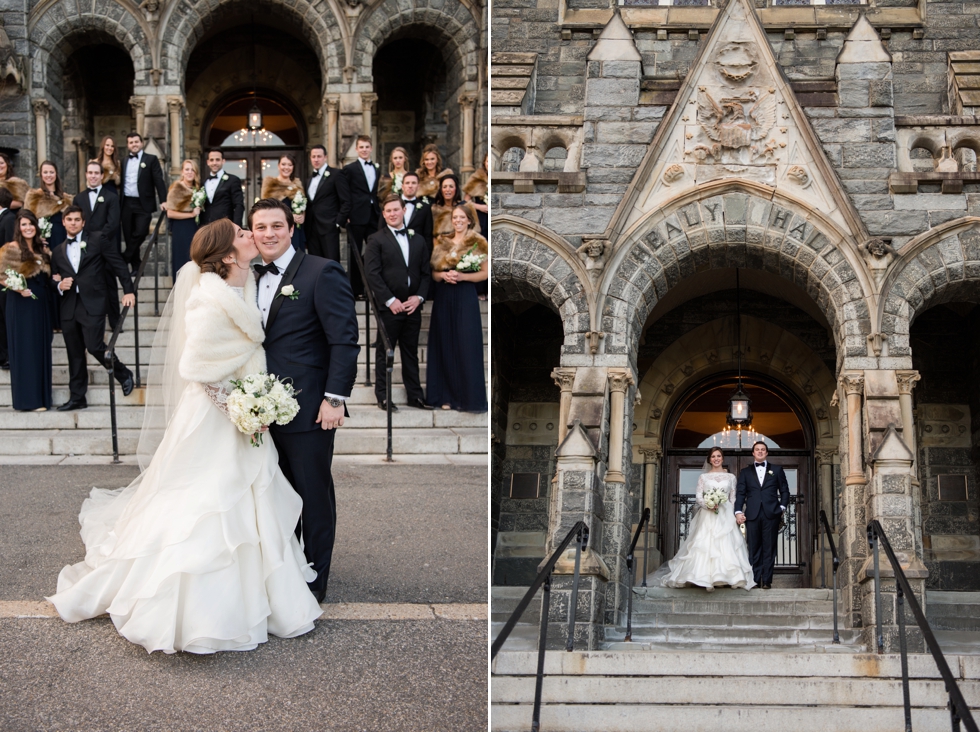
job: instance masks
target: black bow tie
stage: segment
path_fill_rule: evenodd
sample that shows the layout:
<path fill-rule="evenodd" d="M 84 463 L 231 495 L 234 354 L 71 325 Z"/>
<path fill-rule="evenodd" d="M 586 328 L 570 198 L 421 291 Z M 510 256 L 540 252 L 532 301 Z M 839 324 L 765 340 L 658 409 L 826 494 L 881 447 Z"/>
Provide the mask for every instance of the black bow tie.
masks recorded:
<path fill-rule="evenodd" d="M 365 160 L 361 160 L 362 164 L 366 166 L 371 166 L 372 164 L 370 160 L 364 161 Z"/>
<path fill-rule="evenodd" d="M 129 153 L 129 156 L 128 156 L 130 159 L 137 158 L 139 154 L 137 153 Z"/>
<path fill-rule="evenodd" d="M 407 235 L 408 230 L 406 229 L 408 228 L 404 228 L 396 230 L 393 232 L 397 235 Z"/>
<path fill-rule="evenodd" d="M 218 174 L 214 173 L 213 173 L 208 176 L 208 180 L 216 179 L 218 178 Z"/>
<path fill-rule="evenodd" d="M 99 189 L 95 188 L 87 188 L 88 192 L 93 193 L 97 193 Z"/>
<path fill-rule="evenodd" d="M 755 463 L 755 467 L 765 467 L 766 463 L 764 462 L 761 463 L 757 462 Z"/>
<path fill-rule="evenodd" d="M 279 269 L 275 263 L 270 263 L 266 265 L 259 264 L 254 267 L 255 272 L 261 277 L 263 275 L 267 273 L 275 275 L 279 275 Z"/>
<path fill-rule="evenodd" d="M 417 198 L 412 198 L 414 199 L 403 199 L 404 204 L 408 204 L 410 203 L 414 204 L 417 202 Z"/>

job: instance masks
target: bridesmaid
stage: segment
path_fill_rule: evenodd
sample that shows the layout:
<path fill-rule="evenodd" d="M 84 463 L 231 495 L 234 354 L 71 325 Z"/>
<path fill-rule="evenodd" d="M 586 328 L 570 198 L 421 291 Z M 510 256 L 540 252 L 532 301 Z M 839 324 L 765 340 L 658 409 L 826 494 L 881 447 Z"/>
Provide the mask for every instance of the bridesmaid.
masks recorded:
<path fill-rule="evenodd" d="M 433 223 L 433 243 L 442 235 L 454 236 L 454 229 L 451 218 L 454 207 L 462 202 L 460 194 L 458 180 L 454 174 L 450 173 L 443 177 L 431 208 Z"/>
<path fill-rule="evenodd" d="M 15 240 L 0 248 L 0 280 L 6 285 L 5 270 L 12 269 L 23 274 L 28 288 L 20 292 L 7 291 L 6 318 L 13 408 L 19 411 L 45 411 L 52 407 L 52 342 L 51 303 L 48 294 L 51 289 L 50 268 L 50 256 L 40 237 L 36 216 L 29 210 L 22 210 L 18 215 L 15 230 Z"/>
<path fill-rule="evenodd" d="M 200 207 L 193 207 L 192 200 L 194 191 L 200 188 L 199 168 L 196 161 L 188 159 L 182 162 L 181 177 L 171 185 L 168 192 L 166 213 L 169 220 L 171 239 L 171 276 L 175 279 L 180 268 L 190 260 L 190 250 L 191 242 L 199 227 L 197 219 L 201 211 Z"/>
<path fill-rule="evenodd" d="M 297 165 L 292 155 L 285 154 L 280 157 L 278 164 L 278 177 L 268 176 L 263 179 L 261 194 L 261 198 L 272 198 L 280 200 L 292 208 L 293 199 L 298 192 L 306 198 L 306 193 L 302 181 L 293 176 Z M 300 251 L 306 251 L 305 232 L 302 228 L 305 218 L 305 213 L 299 214 L 294 214 L 294 232 L 291 240 L 294 248 Z"/>
<path fill-rule="evenodd" d="M 24 201 L 30 185 L 23 179 L 14 176 L 14 168 L 11 158 L 5 153 L 0 152 L 0 187 L 7 188 L 11 193 L 14 199 L 9 208 L 13 210 L 19 209 L 24 205 Z"/>
<path fill-rule="evenodd" d="M 442 236 L 436 240 L 431 260 L 432 275 L 437 293 L 433 299 L 427 351 L 427 403 L 433 406 L 470 412 L 487 412 L 487 401 L 483 351 L 483 328 L 475 284 L 488 279 L 487 242 L 476 230 L 477 222 L 474 209 L 466 204 L 458 204 L 452 210 L 451 219 L 454 230 L 452 236 Z M 485 256 L 478 272 L 461 272 L 455 269 L 461 258 L 469 253 Z"/>
<path fill-rule="evenodd" d="M 452 169 L 443 168 L 443 162 L 437 146 L 432 143 L 423 147 L 421 166 L 417 171 L 419 178 L 419 186 L 417 194 L 420 197 L 434 198 L 439 191 L 440 179 L 447 175 L 453 175 Z"/>
<path fill-rule="evenodd" d="M 102 164 L 103 170 L 103 178 L 102 183 L 103 187 L 110 190 L 118 196 L 120 195 L 120 166 L 116 144 L 111 136 L 105 136 L 102 141 L 96 159 Z"/>
<path fill-rule="evenodd" d="M 482 167 L 474 172 L 467 181 L 463 188 L 464 200 L 470 203 L 476 210 L 479 224 L 479 232 L 485 237 L 489 238 L 488 205 L 487 197 L 488 185 L 488 154 L 484 159 Z M 486 300 L 488 292 L 488 281 L 477 283 L 477 292 L 480 300 Z"/>
<path fill-rule="evenodd" d="M 389 194 L 402 195 L 402 179 L 405 173 L 409 172 L 408 167 L 408 158 L 407 151 L 402 147 L 395 147 L 390 154 L 388 170 L 388 174 L 382 178 L 379 184 L 379 191 L 378 200 L 383 202 Z"/>
<path fill-rule="evenodd" d="M 50 161 L 45 161 L 40 164 L 39 175 L 41 182 L 39 187 L 28 191 L 25 200 L 25 207 L 33 213 L 37 218 L 45 218 L 51 223 L 51 233 L 48 239 L 52 244 L 57 245 L 66 239 L 66 232 L 62 222 L 62 211 L 72 204 L 72 197 L 64 193 L 56 165 Z"/>

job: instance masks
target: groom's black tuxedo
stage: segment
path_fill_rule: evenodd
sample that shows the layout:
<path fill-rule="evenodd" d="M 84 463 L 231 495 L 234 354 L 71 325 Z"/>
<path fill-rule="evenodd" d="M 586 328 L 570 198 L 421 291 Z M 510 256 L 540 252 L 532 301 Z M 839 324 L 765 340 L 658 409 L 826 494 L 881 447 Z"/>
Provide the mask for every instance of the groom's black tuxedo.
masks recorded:
<path fill-rule="evenodd" d="M 787 479 L 782 467 L 766 462 L 763 479 L 760 483 L 754 462 L 739 472 L 733 512 L 743 512 L 746 518 L 746 536 L 755 580 L 758 585 L 771 585 L 775 561 L 780 519 L 783 512 L 781 508 L 789 505 L 790 497 Z"/>
<path fill-rule="evenodd" d="M 323 430 L 316 421 L 325 392 L 338 396 L 349 396 L 355 383 L 359 350 L 354 300 L 344 269 L 336 262 L 296 251 L 282 276 L 278 288 L 293 285 L 295 299 L 280 295 L 273 300 L 266 323 L 265 345 L 268 372 L 290 380 L 298 391 L 299 413 L 287 426 L 272 425 L 270 432 L 279 453 L 279 465 L 303 500 L 301 529 L 306 555 L 318 576 L 310 586 L 315 594 L 325 591 L 331 562 L 336 522 L 336 510 L 331 468 L 336 430 Z"/>

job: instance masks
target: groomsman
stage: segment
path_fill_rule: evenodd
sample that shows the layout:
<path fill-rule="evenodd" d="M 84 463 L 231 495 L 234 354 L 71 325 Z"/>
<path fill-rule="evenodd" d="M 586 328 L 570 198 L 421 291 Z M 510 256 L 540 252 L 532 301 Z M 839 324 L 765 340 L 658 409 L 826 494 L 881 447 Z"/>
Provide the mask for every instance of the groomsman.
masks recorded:
<path fill-rule="evenodd" d="M 0 245 L 11 242 L 13 237 L 16 213 L 9 208 L 13 201 L 13 197 L 10 191 L 5 188 L 0 188 Z M 7 345 L 7 335 L 5 321 L 6 291 L 0 291 L 0 369 L 9 370 L 9 359 Z"/>
<path fill-rule="evenodd" d="M 90 160 L 86 167 L 86 177 L 87 189 L 76 194 L 72 202 L 82 210 L 85 226 L 84 232 L 87 237 L 101 235 L 102 240 L 110 245 L 115 241 L 121 218 L 121 213 L 118 197 L 111 189 L 104 189 L 102 185 L 103 167 L 98 160 Z M 120 316 L 120 306 L 115 276 L 110 269 L 105 270 L 107 294 L 107 312 L 110 329 L 115 328 Z"/>
<path fill-rule="evenodd" d="M 104 366 L 108 366 L 104 339 L 106 310 L 106 269 L 112 270 L 124 288 L 123 305 L 131 307 L 135 305 L 132 282 L 125 263 L 112 241 L 97 233 L 89 234 L 84 232 L 84 220 L 81 208 L 73 205 L 66 208 L 63 214 L 63 221 L 67 234 L 66 240 L 55 247 L 52 253 L 52 274 L 61 276 L 58 283 L 61 322 L 69 363 L 70 400 L 57 408 L 59 412 L 87 408 L 86 396 L 88 381 L 86 350 Z M 114 375 L 121 385 L 123 393 L 128 396 L 134 388 L 133 374 L 126 366 L 117 360 L 114 367 Z M 116 289 L 114 280 L 111 289 Z"/>
<path fill-rule="evenodd" d="M 241 179 L 224 171 L 225 159 L 221 148 L 212 148 L 207 151 L 206 163 L 210 172 L 204 182 L 204 188 L 207 195 L 207 201 L 200 215 L 200 224 L 203 225 L 225 218 L 242 227 L 244 212 L 244 197 Z"/>
<path fill-rule="evenodd" d="M 405 206 L 405 212 L 404 227 L 413 229 L 425 239 L 430 255 L 432 250 L 433 224 L 431 209 L 432 202 L 427 199 L 419 198 L 416 195 L 419 184 L 419 176 L 413 172 L 409 172 L 403 175 L 402 186 L 402 200 Z"/>
<path fill-rule="evenodd" d="M 379 166 L 371 160 L 372 144 L 370 136 L 362 135 L 356 138 L 356 148 L 358 159 L 344 167 L 350 189 L 351 203 L 347 229 L 349 245 L 362 252 L 365 238 L 378 229 L 379 210 L 377 202 L 379 178 Z M 348 270 L 352 289 L 357 299 L 364 299 L 362 277 L 352 254 Z"/>
<path fill-rule="evenodd" d="M 127 137 L 128 156 L 123 159 L 121 166 L 121 182 L 123 193 L 121 204 L 121 226 L 127 249 L 123 255 L 131 270 L 135 271 L 139 267 L 140 257 L 140 249 L 148 234 L 152 215 L 157 209 L 157 199 L 160 211 L 165 211 L 168 188 L 164 180 L 163 172 L 157 157 L 143 151 L 143 139 L 139 133 L 131 132 Z"/>
<path fill-rule="evenodd" d="M 350 190 L 344 170 L 328 167 L 325 146 L 317 145 L 310 150 L 310 161 L 313 172 L 307 187 L 307 196 L 308 200 L 305 218 L 306 242 L 308 253 L 340 262 L 340 227 L 346 224 L 350 211 Z"/>
<path fill-rule="evenodd" d="M 397 343 L 400 350 L 403 381 L 406 387 L 409 406 L 425 409 L 432 409 L 425 401 L 419 374 L 418 345 L 422 319 L 422 305 L 428 294 L 431 281 L 430 257 L 425 240 L 417 231 L 410 234 L 404 224 L 405 208 L 399 195 L 390 195 L 384 200 L 383 215 L 386 225 L 368 238 L 365 248 L 365 268 L 369 284 L 379 300 L 388 309 L 380 309 L 378 315 L 391 341 L 392 348 Z M 384 346 L 379 334 L 376 344 L 375 389 L 379 409 L 386 410 L 386 356 Z"/>

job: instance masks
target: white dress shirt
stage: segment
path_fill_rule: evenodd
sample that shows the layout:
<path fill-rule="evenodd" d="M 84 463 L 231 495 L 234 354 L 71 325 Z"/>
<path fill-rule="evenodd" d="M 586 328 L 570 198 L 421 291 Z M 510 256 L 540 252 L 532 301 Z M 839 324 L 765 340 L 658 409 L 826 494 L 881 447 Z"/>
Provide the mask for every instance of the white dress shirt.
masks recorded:
<path fill-rule="evenodd" d="M 204 186 L 209 202 L 213 202 L 214 195 L 223 175 L 225 174 L 223 168 L 216 173 L 216 177 L 212 178 L 209 177 L 205 182 Z"/>
<path fill-rule="evenodd" d="M 72 267 L 76 274 L 79 270 L 81 254 L 81 247 L 79 241 L 83 234 L 81 233 L 75 237 L 66 240 L 66 254 Z M 59 286 L 57 289 L 59 296 L 63 296 L 64 292 Z M 81 292 L 76 284 L 74 287 L 76 293 Z"/>
<path fill-rule="evenodd" d="M 307 192 L 309 201 L 312 201 L 315 195 L 319 185 L 323 177 L 322 174 L 328 166 L 324 165 L 319 169 L 314 171 L 314 174 L 308 186 Z"/>
<path fill-rule="evenodd" d="M 279 270 L 277 274 L 267 272 L 262 274 L 257 284 L 257 303 L 261 313 L 264 328 L 267 323 L 270 310 L 274 301 L 280 290 L 280 285 L 284 273 L 295 255 L 296 251 L 291 245 L 285 253 L 273 262 Z M 324 397 L 329 398 L 334 398 L 346 401 L 347 397 L 324 392 Z"/>
<path fill-rule="evenodd" d="M 358 159 L 362 166 L 367 180 L 369 190 L 373 190 L 376 179 L 376 171 L 372 162 L 359 158 Z"/>
<path fill-rule="evenodd" d="M 417 205 L 417 199 L 413 199 L 410 201 L 404 200 L 405 212 L 403 221 L 405 227 L 408 227 L 416 209 Z"/>
<path fill-rule="evenodd" d="M 399 233 L 394 229 L 388 225 L 389 230 L 394 236 L 400 248 L 407 268 L 408 267 L 410 254 L 408 237 L 406 233 Z M 385 302 L 385 306 L 388 307 L 398 298 L 392 297 Z M 407 286 L 411 287 L 411 279 L 409 274 L 407 282 Z"/>
<path fill-rule="evenodd" d="M 88 190 L 88 195 L 90 206 L 90 210 L 94 210 L 102 186 L 101 184 L 93 190 Z"/>
<path fill-rule="evenodd" d="M 124 184 L 124 196 L 129 197 L 139 197 L 137 182 L 141 161 L 142 163 L 143 150 L 138 153 L 136 158 L 129 158 L 127 162 L 125 179 Z"/>

